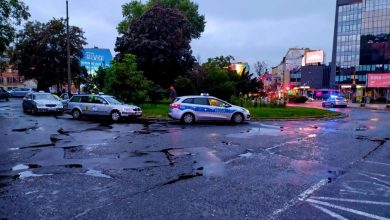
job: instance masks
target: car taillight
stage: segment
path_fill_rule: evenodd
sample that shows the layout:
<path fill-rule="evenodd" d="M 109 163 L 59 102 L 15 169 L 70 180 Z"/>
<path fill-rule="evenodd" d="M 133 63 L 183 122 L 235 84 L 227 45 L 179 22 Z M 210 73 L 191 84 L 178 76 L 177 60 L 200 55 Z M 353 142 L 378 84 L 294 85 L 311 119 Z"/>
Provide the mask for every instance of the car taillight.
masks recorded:
<path fill-rule="evenodd" d="M 172 109 L 173 108 L 180 108 L 180 104 L 174 103 L 170 105 Z"/>

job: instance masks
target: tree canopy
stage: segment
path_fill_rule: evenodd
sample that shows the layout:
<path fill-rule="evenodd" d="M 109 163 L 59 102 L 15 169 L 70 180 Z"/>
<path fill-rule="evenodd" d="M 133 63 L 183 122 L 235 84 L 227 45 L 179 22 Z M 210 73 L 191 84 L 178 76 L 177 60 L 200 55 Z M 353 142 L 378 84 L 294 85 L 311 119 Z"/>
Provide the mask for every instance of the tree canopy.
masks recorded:
<path fill-rule="evenodd" d="M 147 97 L 148 89 L 152 86 L 152 82 L 144 78 L 142 71 L 137 70 L 136 57 L 130 54 L 125 54 L 121 61 L 113 61 L 112 66 L 108 68 L 105 78 L 104 87 L 104 91 L 117 97 L 121 99 L 126 102 L 131 102 L 137 104 L 143 103 Z"/>
<path fill-rule="evenodd" d="M 33 22 L 28 22 L 23 29 L 17 34 L 15 48 L 12 60 L 17 66 L 19 72 L 27 78 L 35 78 L 38 82 L 38 89 L 46 89 L 50 86 L 57 84 L 58 85 L 66 81 L 67 75 L 66 36 L 66 23 L 65 19 L 53 19 L 47 23 Z M 79 27 L 71 26 L 69 30 L 70 40 L 71 68 L 72 77 L 74 81 L 79 81 L 79 76 L 81 72 L 80 67 L 80 59 L 82 56 L 82 48 L 86 43 L 83 34 L 84 33 Z"/>
<path fill-rule="evenodd" d="M 129 25 L 133 19 L 138 19 L 145 12 L 151 8 L 155 5 L 158 4 L 171 8 L 175 8 L 181 11 L 186 17 L 190 23 L 191 38 L 199 38 L 204 30 L 205 28 L 205 19 L 204 15 L 200 15 L 198 11 L 198 5 L 190 0 L 150 0 L 145 3 L 137 0 L 133 0 L 130 2 L 122 5 L 122 12 L 124 19 L 119 24 L 117 28 L 119 33 L 123 34 L 129 31 Z"/>
<path fill-rule="evenodd" d="M 192 69 L 195 59 L 192 55 L 190 44 L 191 38 L 191 29 L 190 24 L 186 17 L 177 9 L 173 9 L 162 5 L 155 5 L 142 14 L 139 18 L 133 19 L 130 25 L 129 31 L 122 36 L 117 38 L 115 51 L 119 52 L 116 58 L 120 60 L 127 53 L 136 55 L 139 69 L 143 71 L 146 77 L 157 84 L 167 88 L 179 75 L 183 75 Z"/>
<path fill-rule="evenodd" d="M 19 26 L 22 20 L 27 20 L 30 15 L 28 12 L 28 8 L 22 1 L 16 0 L 0 0 L 0 56 L 5 51 L 9 44 L 13 41 L 16 31 L 15 26 Z"/>

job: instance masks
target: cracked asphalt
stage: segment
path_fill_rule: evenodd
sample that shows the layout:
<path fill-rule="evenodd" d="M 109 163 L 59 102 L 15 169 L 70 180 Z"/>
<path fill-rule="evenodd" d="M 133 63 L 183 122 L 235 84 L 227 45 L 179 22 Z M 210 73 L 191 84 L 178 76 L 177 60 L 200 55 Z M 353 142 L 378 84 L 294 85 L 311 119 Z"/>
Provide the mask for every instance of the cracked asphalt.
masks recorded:
<path fill-rule="evenodd" d="M 125 121 L 114 124 L 104 119 L 88 119 L 77 121 L 66 115 L 34 115 L 22 114 L 21 99 L 13 99 L 9 102 L 0 102 L 0 219 L 244 219 L 390 219 L 390 111 L 351 109 L 333 109 L 349 114 L 347 118 L 330 120 L 249 122 L 241 125 L 221 123 L 203 123 L 188 126 L 173 122 L 147 123 Z"/>

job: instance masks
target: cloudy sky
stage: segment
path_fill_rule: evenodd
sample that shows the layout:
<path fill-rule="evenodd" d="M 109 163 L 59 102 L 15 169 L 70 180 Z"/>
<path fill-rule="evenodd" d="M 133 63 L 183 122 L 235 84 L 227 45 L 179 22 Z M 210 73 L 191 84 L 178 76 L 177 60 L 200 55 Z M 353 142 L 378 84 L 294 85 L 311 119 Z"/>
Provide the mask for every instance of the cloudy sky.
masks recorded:
<path fill-rule="evenodd" d="M 333 37 L 333 29 L 336 0 L 243 0 L 239 1 L 227 0 L 194 0 L 199 6 L 199 13 L 205 15 L 207 21 L 205 30 L 200 38 L 192 42 L 193 55 L 203 62 L 208 58 L 223 55 L 232 55 L 238 61 L 245 61 L 252 65 L 257 61 L 264 61 L 271 66 L 278 65 L 289 48 L 293 47 L 317 49 L 325 49 L 326 62 L 330 62 Z M 121 5 L 131 0 L 69 0 L 69 9 L 70 25 L 80 26 L 84 31 L 89 47 L 97 46 L 103 48 L 109 48 L 114 52 L 114 46 L 117 35 L 116 26 L 122 20 Z M 46 22 L 53 18 L 66 17 L 65 0 L 23 0 L 30 7 L 31 19 Z"/>

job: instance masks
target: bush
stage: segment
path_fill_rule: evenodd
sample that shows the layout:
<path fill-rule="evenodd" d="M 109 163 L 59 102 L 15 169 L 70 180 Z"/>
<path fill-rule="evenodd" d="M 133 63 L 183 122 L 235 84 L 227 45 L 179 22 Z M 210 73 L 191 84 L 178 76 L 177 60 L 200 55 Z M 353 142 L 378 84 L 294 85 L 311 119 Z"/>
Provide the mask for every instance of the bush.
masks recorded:
<path fill-rule="evenodd" d="M 308 99 L 308 98 L 304 96 L 300 96 L 290 95 L 288 97 L 289 102 L 296 103 L 305 103 Z"/>

